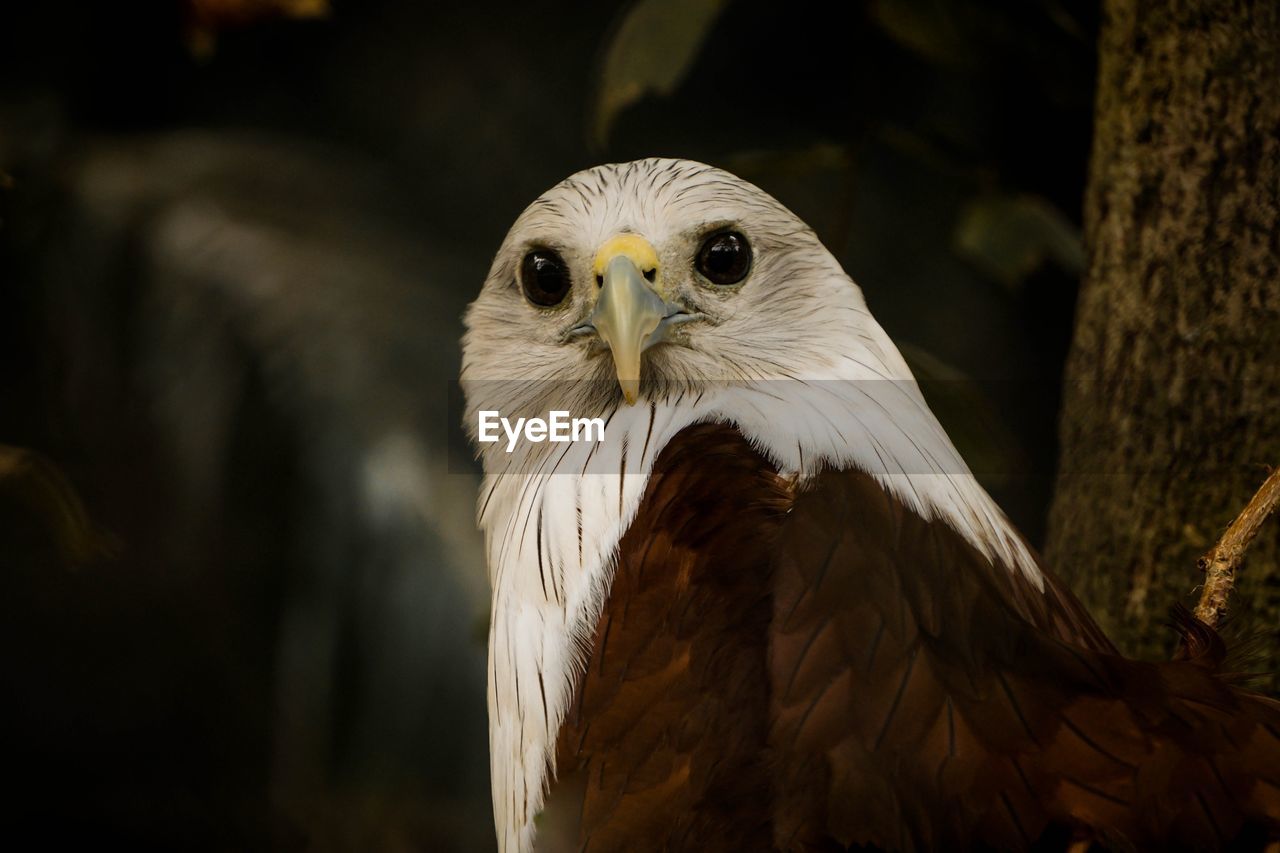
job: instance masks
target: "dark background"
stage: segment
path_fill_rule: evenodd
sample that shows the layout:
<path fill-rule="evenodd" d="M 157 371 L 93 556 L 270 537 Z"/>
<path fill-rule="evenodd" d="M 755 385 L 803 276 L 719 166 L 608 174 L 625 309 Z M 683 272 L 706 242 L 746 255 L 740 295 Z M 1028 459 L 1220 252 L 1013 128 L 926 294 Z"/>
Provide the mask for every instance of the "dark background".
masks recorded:
<path fill-rule="evenodd" d="M 35 3 L 5 10 L 0 30 L 0 753 L 9 793 L 0 807 L 6 837 L 48 846 L 126 841 L 134 849 L 470 850 L 491 848 L 484 690 L 486 591 L 465 443 L 447 414 L 448 381 L 456 375 L 460 319 L 508 225 L 531 199 L 571 172 L 601 162 L 664 154 L 706 160 L 757 182 L 809 222 L 864 289 L 872 309 L 926 381 L 926 393 L 981 478 L 1034 543 L 1041 540 L 1052 477 L 1058 397 L 1082 257 L 1078 233 L 1090 134 L 1096 9 L 1048 0 L 885 0 L 844 5 L 726 1 L 686 64 L 662 35 L 625 40 L 627 5 L 556 2 L 449 5 L 406 0 L 334 1 L 322 17 L 298 19 L 306 0 L 195 0 L 191 3 Z M 626 70 L 667 65 L 682 71 L 671 93 L 650 93 L 614 113 L 602 140 L 597 104 L 620 83 L 609 63 Z M 649 19 L 692 29 L 679 3 L 647 2 Z"/>

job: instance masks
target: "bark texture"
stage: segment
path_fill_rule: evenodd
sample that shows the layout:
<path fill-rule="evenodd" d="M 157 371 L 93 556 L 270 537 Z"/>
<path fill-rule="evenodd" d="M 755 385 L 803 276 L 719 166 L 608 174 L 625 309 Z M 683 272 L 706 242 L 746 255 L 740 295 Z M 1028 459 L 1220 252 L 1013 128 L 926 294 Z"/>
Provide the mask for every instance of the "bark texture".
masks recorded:
<path fill-rule="evenodd" d="M 1176 637 L 1163 627 L 1174 602 L 1191 603 L 1200 577 L 1195 563 L 1248 501 L 1280 454 L 1280 3 L 1234 0 L 1106 0 L 1102 25 L 1095 135 L 1085 213 L 1089 263 L 1066 372 L 1061 459 L 1046 551 L 1049 563 L 1068 581 L 1122 648 L 1141 657 L 1164 658 Z M 1280 660 L 1280 525 L 1273 519 L 1255 540 L 1241 570 L 1227 632 L 1261 634 L 1268 668 Z"/>

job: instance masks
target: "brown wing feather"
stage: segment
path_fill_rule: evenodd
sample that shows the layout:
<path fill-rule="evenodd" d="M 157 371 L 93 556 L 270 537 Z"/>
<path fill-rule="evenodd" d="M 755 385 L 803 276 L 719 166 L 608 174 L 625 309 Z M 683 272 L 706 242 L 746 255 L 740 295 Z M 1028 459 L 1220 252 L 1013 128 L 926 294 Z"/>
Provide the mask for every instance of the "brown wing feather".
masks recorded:
<path fill-rule="evenodd" d="M 1193 637 L 1194 658 L 1156 666 L 1120 658 L 1079 603 L 1051 577 L 1043 591 L 979 554 L 948 524 L 919 517 L 859 471 L 826 472 L 798 494 L 730 427 L 704 424 L 682 432 L 661 454 L 635 521 L 619 546 L 617 571 L 575 699 L 556 746 L 559 774 L 540 825 L 539 849 L 842 850 L 854 844 L 896 850 L 1064 848 L 1072 839 L 1091 839 L 1122 848 L 1151 849 L 1179 845 L 1213 849 L 1275 837 L 1280 810 L 1280 711 L 1275 703 L 1230 688 L 1212 672 L 1221 648 L 1212 634 Z"/>
<path fill-rule="evenodd" d="M 540 827 L 539 849 L 740 851 L 767 849 L 771 842 L 769 809 L 770 781 L 764 754 L 768 725 L 766 650 L 770 615 L 770 549 L 791 499 L 790 486 L 761 461 L 736 431 L 708 424 L 686 430 L 664 450 L 647 487 L 638 515 L 620 544 L 610 595 L 598 622 L 586 669 L 557 745 L 558 780 L 549 797 L 547 831 Z"/>
<path fill-rule="evenodd" d="M 1186 846 L 1218 850 L 1240 839 L 1272 837 L 1280 817 L 1280 715 L 1274 702 L 1232 690 L 1199 660 L 1149 665 L 1119 658 L 1079 604 L 1051 578 L 1043 595 L 1002 566 L 993 566 L 949 526 L 912 513 L 864 473 L 828 472 L 798 498 L 777 543 L 771 673 L 774 687 L 771 750 L 777 758 L 775 840 L 781 850 L 820 850 L 862 844 L 896 851 L 981 846 L 1020 851 L 1052 839 L 1085 838 L 1142 849 Z"/>

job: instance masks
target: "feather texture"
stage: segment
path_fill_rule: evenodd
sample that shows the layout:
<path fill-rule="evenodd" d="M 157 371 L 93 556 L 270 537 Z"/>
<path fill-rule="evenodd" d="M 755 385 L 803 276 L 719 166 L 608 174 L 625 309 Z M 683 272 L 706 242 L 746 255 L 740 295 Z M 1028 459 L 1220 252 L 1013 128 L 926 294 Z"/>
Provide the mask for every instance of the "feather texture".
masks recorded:
<path fill-rule="evenodd" d="M 733 427 L 703 424 L 683 431 L 662 452 L 619 552 L 616 576 L 557 744 L 558 779 L 547 803 L 556 832 L 544 832 L 539 849 L 840 850 L 859 845 L 886 850 L 994 849 L 1025 850 L 1086 839 L 1122 849 L 1220 849 L 1276 838 L 1280 827 L 1280 706 L 1232 687 L 1215 674 L 1215 637 L 1205 635 L 1191 659 L 1157 665 L 1120 657 L 1075 599 L 1049 576 L 1043 592 L 980 553 L 945 521 L 925 519 L 858 470 L 828 470 L 800 485 L 778 473 Z"/>

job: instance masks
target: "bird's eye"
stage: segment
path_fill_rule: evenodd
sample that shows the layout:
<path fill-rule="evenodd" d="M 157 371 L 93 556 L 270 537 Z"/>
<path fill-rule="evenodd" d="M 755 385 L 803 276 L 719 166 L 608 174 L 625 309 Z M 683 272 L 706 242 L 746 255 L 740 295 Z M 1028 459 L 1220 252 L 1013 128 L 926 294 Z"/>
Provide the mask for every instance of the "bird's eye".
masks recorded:
<path fill-rule="evenodd" d="M 736 231 L 715 233 L 705 241 L 699 251 L 696 260 L 696 267 L 699 273 L 713 283 L 719 285 L 729 285 L 736 284 L 745 278 L 751 267 L 752 257 L 751 249 L 746 237 Z"/>
<path fill-rule="evenodd" d="M 529 301 L 540 307 L 552 307 L 562 302 L 570 290 L 571 280 L 567 266 L 558 253 L 547 249 L 537 249 L 527 253 L 521 264 L 520 277 L 522 288 Z"/>

